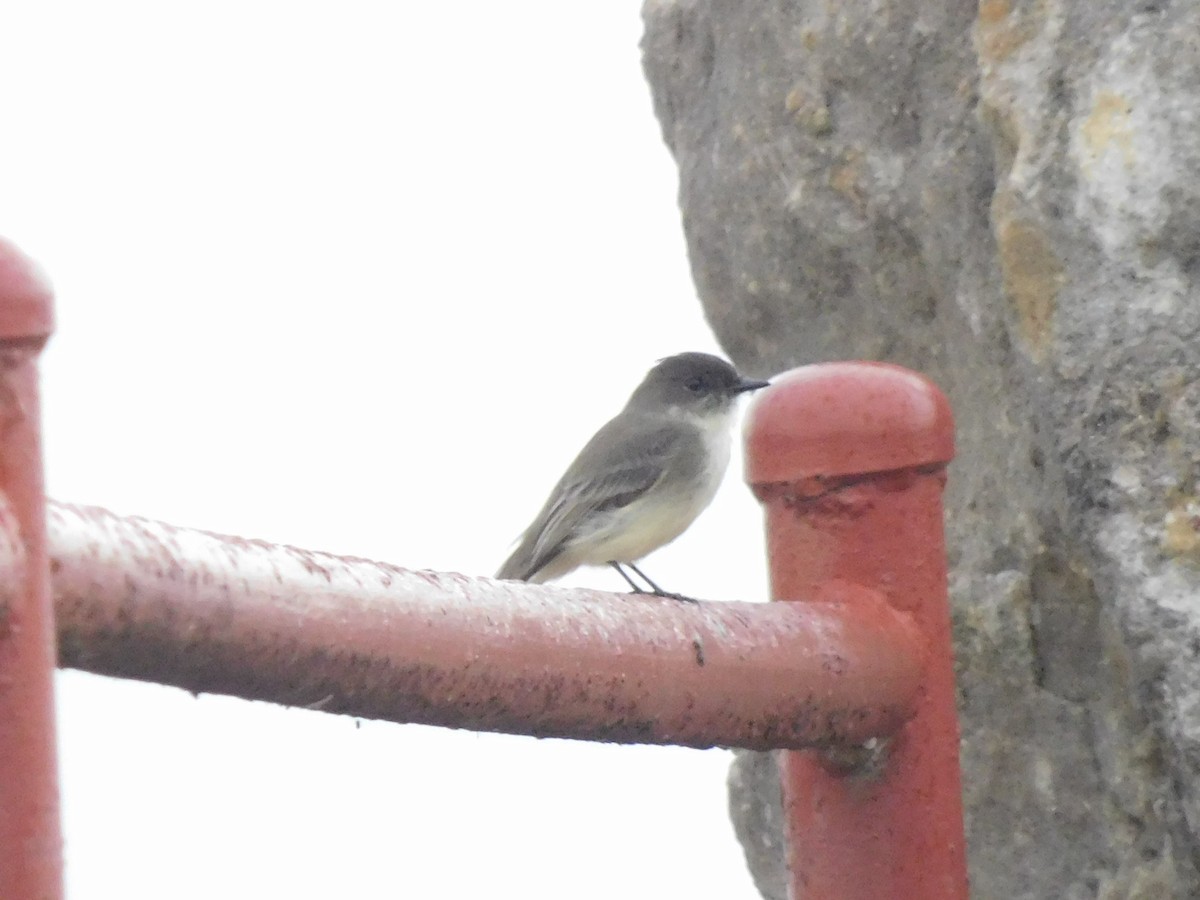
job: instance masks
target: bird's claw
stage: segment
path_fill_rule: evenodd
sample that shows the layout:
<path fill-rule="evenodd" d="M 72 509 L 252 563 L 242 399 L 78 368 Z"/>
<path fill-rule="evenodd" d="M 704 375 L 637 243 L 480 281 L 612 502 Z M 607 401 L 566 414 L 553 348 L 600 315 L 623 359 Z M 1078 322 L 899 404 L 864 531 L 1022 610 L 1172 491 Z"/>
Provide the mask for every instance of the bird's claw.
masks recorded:
<path fill-rule="evenodd" d="M 696 599 L 679 593 L 662 591 L 657 591 L 654 595 L 661 597 L 687 603 L 698 604 L 700 601 Z"/>

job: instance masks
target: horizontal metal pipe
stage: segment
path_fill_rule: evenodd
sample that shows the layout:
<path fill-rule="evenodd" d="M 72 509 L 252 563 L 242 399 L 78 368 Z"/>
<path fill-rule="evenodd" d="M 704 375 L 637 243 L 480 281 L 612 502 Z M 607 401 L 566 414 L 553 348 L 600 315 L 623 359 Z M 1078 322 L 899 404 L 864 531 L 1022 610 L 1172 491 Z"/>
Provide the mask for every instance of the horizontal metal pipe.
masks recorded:
<path fill-rule="evenodd" d="M 662 598 L 552 588 L 423 571 L 116 516 L 103 509 L 52 504 L 47 516 L 61 665 L 97 673 L 364 717 L 502 732 L 606 741 L 774 749 L 856 742 L 893 732 L 912 714 L 922 666 L 922 650 L 909 622 L 871 591 L 844 584 L 814 604 L 688 603 Z"/>

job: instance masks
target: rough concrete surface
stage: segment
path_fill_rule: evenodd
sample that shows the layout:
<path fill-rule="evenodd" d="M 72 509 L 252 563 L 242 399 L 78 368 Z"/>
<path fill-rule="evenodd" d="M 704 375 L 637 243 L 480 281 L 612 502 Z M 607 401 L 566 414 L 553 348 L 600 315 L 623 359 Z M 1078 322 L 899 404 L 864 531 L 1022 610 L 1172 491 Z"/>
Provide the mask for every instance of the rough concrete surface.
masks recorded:
<path fill-rule="evenodd" d="M 941 383 L 956 408 L 959 448 L 946 498 L 959 674 L 970 869 L 975 900 L 1200 897 L 1200 370 L 1200 3 L 1102 0 L 773 0 L 645 0 L 644 62 L 664 136 L 680 167 L 680 202 L 695 280 L 711 325 L 739 367 L 757 375 L 834 358 L 886 359 L 924 371 Z M 782 896 L 778 792 L 769 758 L 742 756 L 731 776 L 731 806 L 763 895 Z"/>

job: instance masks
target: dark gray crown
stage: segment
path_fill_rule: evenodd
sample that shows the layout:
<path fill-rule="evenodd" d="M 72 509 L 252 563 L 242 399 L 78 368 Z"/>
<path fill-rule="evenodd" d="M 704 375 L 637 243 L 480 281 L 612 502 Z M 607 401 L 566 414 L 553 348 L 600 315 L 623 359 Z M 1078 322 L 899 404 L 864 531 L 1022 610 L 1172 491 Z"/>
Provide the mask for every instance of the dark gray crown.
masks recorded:
<path fill-rule="evenodd" d="M 766 386 L 767 382 L 743 378 L 730 363 L 714 355 L 698 352 L 687 352 L 661 359 L 650 371 L 631 397 L 630 405 L 664 405 L 701 410 L 722 407 L 731 404 L 738 394 Z"/>

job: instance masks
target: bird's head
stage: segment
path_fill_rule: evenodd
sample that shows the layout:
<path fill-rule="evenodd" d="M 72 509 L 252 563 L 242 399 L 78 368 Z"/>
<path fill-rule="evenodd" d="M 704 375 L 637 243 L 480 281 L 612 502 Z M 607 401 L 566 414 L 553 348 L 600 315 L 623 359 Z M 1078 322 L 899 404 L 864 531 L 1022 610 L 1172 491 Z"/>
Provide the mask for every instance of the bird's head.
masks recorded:
<path fill-rule="evenodd" d="M 629 405 L 645 409 L 675 410 L 695 415 L 702 415 L 730 410 L 740 394 L 766 387 L 769 382 L 742 377 L 728 362 L 711 354 L 696 352 L 686 352 L 661 359 L 649 372 L 630 398 Z"/>

